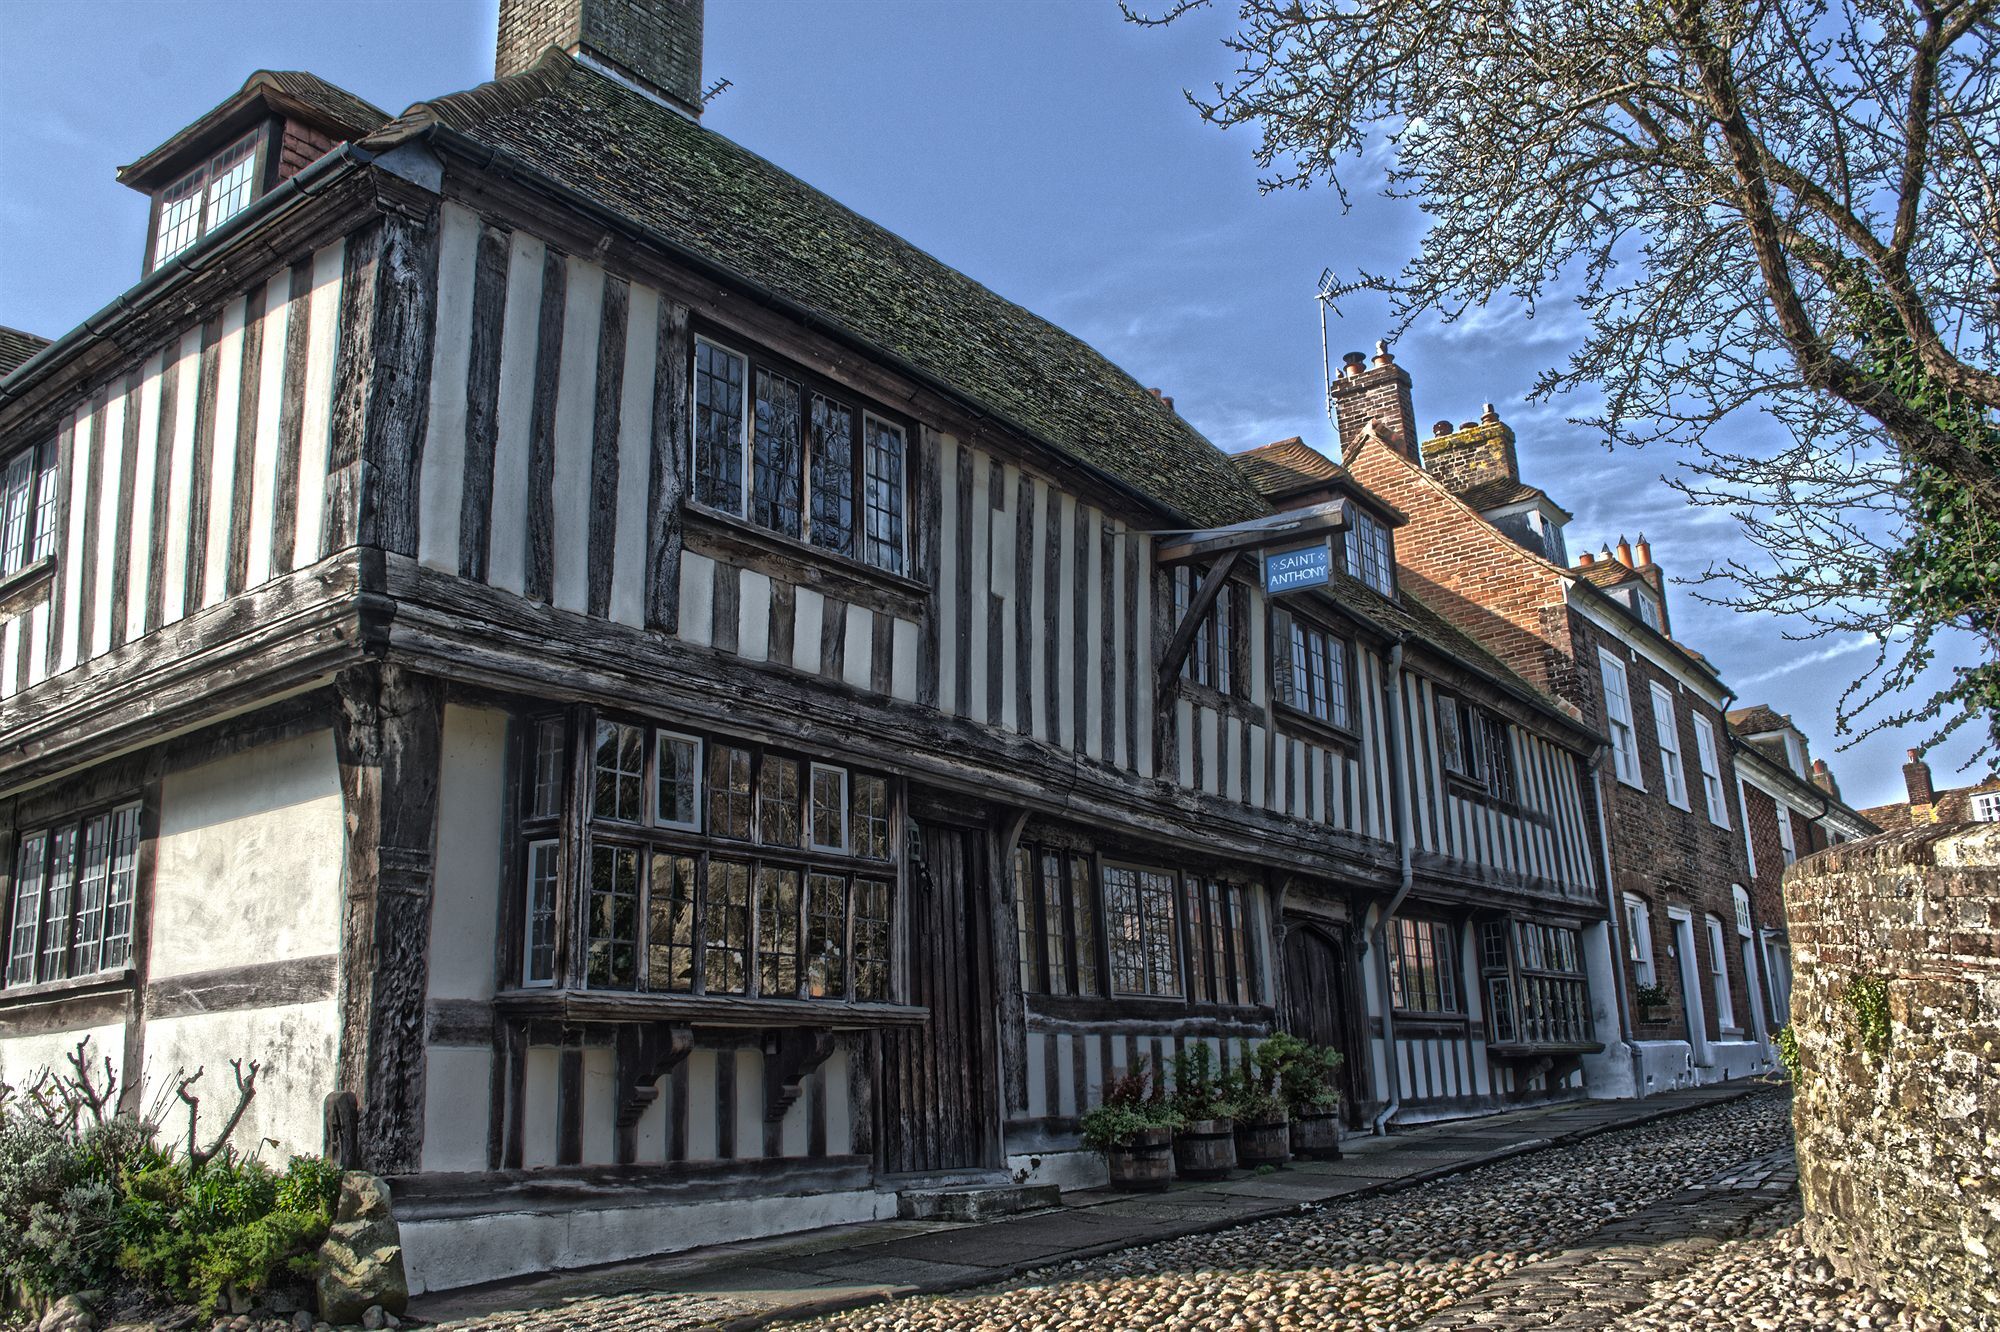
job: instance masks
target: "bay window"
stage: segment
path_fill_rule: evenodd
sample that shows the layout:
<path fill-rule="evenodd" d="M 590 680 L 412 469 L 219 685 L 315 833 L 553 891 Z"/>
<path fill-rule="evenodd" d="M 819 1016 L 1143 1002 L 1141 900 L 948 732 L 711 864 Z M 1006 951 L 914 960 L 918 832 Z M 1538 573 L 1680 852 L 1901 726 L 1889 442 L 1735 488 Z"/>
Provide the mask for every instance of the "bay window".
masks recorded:
<path fill-rule="evenodd" d="M 704 337 L 695 339 L 693 375 L 695 406 L 692 427 L 693 500 L 699 505 L 896 575 L 906 572 L 908 456 L 907 428 L 852 401 L 842 390 L 812 381 L 807 375 Z"/>
<path fill-rule="evenodd" d="M 1482 786 L 1497 800 L 1511 805 L 1518 797 L 1516 770 L 1505 721 L 1442 690 L 1435 695 L 1440 761 L 1447 772 L 1467 782 Z"/>
<path fill-rule="evenodd" d="M 783 999 L 889 1002 L 892 905 L 897 872 L 890 853 L 895 791 L 886 777 L 750 743 L 604 718 L 587 723 L 583 779 L 588 795 L 581 827 L 567 827 L 559 812 L 567 726 L 558 719 L 530 724 L 521 828 L 525 842 L 522 985 L 563 985 L 557 937 L 564 905 L 562 848 L 573 847 L 583 873 L 573 938 L 581 984 L 588 989 Z"/>
<path fill-rule="evenodd" d="M 1455 1016 L 1464 1011 L 1459 992 L 1455 928 L 1445 921 L 1396 917 L 1390 959 L 1392 1003 L 1397 1010 L 1420 1014 Z"/>
<path fill-rule="evenodd" d="M 1347 641 L 1285 610 L 1273 608 L 1273 656 L 1278 699 L 1288 707 L 1341 728 L 1352 727 Z"/>
<path fill-rule="evenodd" d="M 1579 1045 L 1591 1042 L 1589 997 L 1577 930 L 1530 921 L 1490 920 L 1480 924 L 1480 957 L 1489 1039 L 1497 1045 Z"/>

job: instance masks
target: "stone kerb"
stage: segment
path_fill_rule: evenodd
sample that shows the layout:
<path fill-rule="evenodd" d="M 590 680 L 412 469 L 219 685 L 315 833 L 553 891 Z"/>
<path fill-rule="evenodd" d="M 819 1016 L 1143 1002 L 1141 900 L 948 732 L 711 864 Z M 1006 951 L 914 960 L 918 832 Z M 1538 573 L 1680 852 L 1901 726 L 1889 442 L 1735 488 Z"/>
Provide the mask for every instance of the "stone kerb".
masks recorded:
<path fill-rule="evenodd" d="M 1802 1072 L 1793 1107 L 1808 1243 L 1845 1275 L 1876 1283 L 1965 1327 L 2000 1326 L 2000 1028 L 2000 824 L 1925 827 L 1840 846 L 1801 861 L 1786 872 L 1783 887 L 1795 973 L 1791 1014 Z"/>

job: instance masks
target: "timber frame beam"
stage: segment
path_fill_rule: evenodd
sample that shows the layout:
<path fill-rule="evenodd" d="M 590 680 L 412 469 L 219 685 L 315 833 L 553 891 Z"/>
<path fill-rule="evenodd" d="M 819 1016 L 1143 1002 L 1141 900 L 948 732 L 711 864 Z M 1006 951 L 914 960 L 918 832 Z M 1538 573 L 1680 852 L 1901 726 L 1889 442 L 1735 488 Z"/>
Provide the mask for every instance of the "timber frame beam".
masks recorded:
<path fill-rule="evenodd" d="M 1164 702 L 1171 696 L 1172 685 L 1189 653 L 1195 636 L 1242 557 L 1242 550 L 1230 550 L 1209 567 L 1164 650 L 1159 664 L 1156 696 Z"/>

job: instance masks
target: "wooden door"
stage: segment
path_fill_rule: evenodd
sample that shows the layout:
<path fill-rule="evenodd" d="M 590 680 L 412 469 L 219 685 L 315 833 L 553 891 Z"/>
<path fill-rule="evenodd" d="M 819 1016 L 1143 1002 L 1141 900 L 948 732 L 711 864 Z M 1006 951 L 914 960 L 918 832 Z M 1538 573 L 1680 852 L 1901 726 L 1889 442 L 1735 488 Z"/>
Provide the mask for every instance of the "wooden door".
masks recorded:
<path fill-rule="evenodd" d="M 881 1088 L 883 1167 L 889 1173 L 934 1172 L 1000 1165 L 997 1111 L 997 1007 L 991 934 L 984 902 L 982 834 L 948 824 L 922 823 L 913 829 L 906 910 L 909 1002 L 930 1009 L 930 1023 L 922 1029 L 900 1029 L 884 1034 Z"/>
<path fill-rule="evenodd" d="M 1283 949 L 1287 1030 L 1302 1040 L 1340 1050 L 1344 1056 L 1342 1074 L 1347 1112 L 1354 1114 L 1361 1100 L 1362 1047 L 1354 1017 L 1359 1009 L 1346 927 L 1294 919 L 1288 920 Z"/>

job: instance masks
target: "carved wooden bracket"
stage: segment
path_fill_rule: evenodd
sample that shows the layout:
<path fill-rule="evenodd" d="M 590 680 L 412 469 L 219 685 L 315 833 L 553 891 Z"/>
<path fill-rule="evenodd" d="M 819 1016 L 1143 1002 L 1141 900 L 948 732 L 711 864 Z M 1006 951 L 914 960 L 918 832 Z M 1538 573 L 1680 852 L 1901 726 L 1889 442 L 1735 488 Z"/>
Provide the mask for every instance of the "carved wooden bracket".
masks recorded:
<path fill-rule="evenodd" d="M 630 1129 L 659 1096 L 661 1078 L 684 1062 L 694 1047 L 693 1028 L 687 1024 L 660 1023 L 619 1025 L 616 1038 L 617 1129 Z"/>
<path fill-rule="evenodd" d="M 802 1092 L 805 1079 L 831 1055 L 835 1046 L 834 1032 L 824 1028 L 795 1028 L 767 1033 L 764 1050 L 766 1122 L 779 1123 Z"/>
<path fill-rule="evenodd" d="M 1241 550 L 1231 550 L 1219 557 L 1206 572 L 1180 623 L 1176 626 L 1159 665 L 1157 694 L 1163 705 L 1170 697 L 1173 683 L 1189 653 L 1195 633 L 1212 608 L 1243 554 Z"/>

